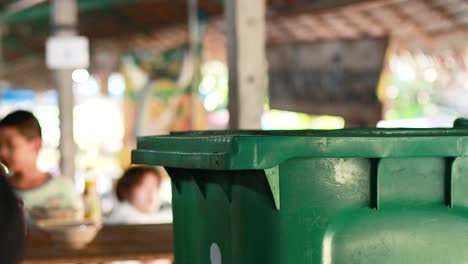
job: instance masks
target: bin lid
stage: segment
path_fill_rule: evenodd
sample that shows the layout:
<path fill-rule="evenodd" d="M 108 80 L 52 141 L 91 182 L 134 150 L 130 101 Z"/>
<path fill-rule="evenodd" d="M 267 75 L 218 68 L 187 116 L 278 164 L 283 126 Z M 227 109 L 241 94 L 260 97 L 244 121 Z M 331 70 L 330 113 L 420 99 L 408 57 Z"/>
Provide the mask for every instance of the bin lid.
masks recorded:
<path fill-rule="evenodd" d="M 356 129 L 322 130 L 280 131 L 257 131 L 253 130 L 233 131 L 201 131 L 173 133 L 165 136 L 155 136 L 139 137 L 137 141 L 137 148 L 132 153 L 132 162 L 138 164 L 156 165 L 168 167 L 192 169 L 225 170 L 255 170 L 272 168 L 289 159 L 298 158 L 381 158 L 396 157 L 400 158 L 421 157 L 468 157 L 468 126 L 462 125 L 462 121 L 457 121 L 456 128 L 408 129 Z"/>

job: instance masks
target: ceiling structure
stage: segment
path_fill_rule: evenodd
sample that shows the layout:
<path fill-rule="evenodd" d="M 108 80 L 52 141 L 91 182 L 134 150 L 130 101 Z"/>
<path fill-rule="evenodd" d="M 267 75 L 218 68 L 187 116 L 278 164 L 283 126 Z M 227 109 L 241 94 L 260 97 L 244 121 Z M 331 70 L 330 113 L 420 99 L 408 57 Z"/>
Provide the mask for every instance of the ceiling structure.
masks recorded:
<path fill-rule="evenodd" d="M 442 39 L 450 35 L 466 35 L 468 31 L 468 2 L 464 0 L 382 0 L 366 1 L 336 0 L 332 1 L 288 0 L 270 0 L 268 11 L 267 41 L 269 45 L 298 42 L 310 42 L 334 39 L 353 39 L 365 37 L 373 37 L 390 36 L 407 41 L 411 39 L 426 46 L 434 45 Z M 111 38 L 122 38 L 142 44 L 151 43 L 143 46 L 151 46 L 157 49 L 162 49 L 187 41 L 187 13 L 186 0 L 80 0 L 79 34 L 87 36 L 92 40 Z M 19 0 L 3 6 L 5 10 L 14 3 L 25 2 L 37 3 L 26 9 L 14 12 L 5 11 L 0 21 L 4 21 L 5 32 L 3 39 L 4 57 L 7 62 L 23 56 L 40 56 L 44 49 L 45 38 L 50 34 L 48 1 L 34 0 Z M 201 17 L 208 23 L 208 32 L 223 33 L 224 27 L 222 20 L 222 0 L 199 0 Z"/>
<path fill-rule="evenodd" d="M 432 50 L 437 49 L 462 50 L 468 48 L 468 1 L 463 0 L 277 0 L 268 0 L 267 19 L 267 45 L 271 46 L 292 43 L 302 43 L 341 39 L 351 39 L 386 36 L 392 39 L 392 45 L 404 49 Z M 163 50 L 186 44 L 188 40 L 187 13 L 186 0 L 79 0 L 79 34 L 89 37 L 93 46 L 105 43 L 121 51 L 140 48 L 144 49 Z M 6 65 L 16 65 L 27 60 L 35 60 L 37 65 L 42 65 L 45 40 L 51 33 L 49 18 L 50 10 L 49 1 L 39 0 L 2 0 L 0 4 L 0 23 L 3 34 L 2 43 L 2 58 Z M 224 24 L 222 17 L 223 9 L 223 0 L 199 0 L 200 18 L 204 25 L 205 57 L 223 60 L 225 51 Z M 16 71 L 15 67 L 4 67 Z M 28 67 L 22 67 L 22 73 Z"/>

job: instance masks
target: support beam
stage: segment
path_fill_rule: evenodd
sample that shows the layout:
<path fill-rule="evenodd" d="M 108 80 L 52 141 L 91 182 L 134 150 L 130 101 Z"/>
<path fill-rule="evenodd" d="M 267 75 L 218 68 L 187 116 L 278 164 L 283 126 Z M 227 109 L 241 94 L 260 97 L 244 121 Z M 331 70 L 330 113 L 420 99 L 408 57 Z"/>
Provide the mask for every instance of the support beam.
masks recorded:
<path fill-rule="evenodd" d="M 308 1 L 311 3 L 307 5 L 297 5 L 301 7 L 290 10 L 286 10 L 278 13 L 277 14 L 273 13 L 272 16 L 293 16 L 301 14 L 311 14 L 318 15 L 328 13 L 337 13 L 345 11 L 354 12 L 359 12 L 364 10 L 368 10 L 372 9 L 379 8 L 389 5 L 396 4 L 410 0 L 323 0 L 319 1 Z"/>
<path fill-rule="evenodd" d="M 264 109 L 264 103 L 266 91 L 266 59 L 265 48 L 266 22 L 265 18 L 266 8 L 266 4 L 265 0 L 235 0 L 231 1 L 225 1 L 225 11 L 228 61 L 229 71 L 229 105 L 230 119 L 229 124 L 231 129 L 257 129 L 261 128 L 261 119 Z"/>
<path fill-rule="evenodd" d="M 422 25 L 419 25 L 412 17 L 405 14 L 404 14 L 399 5 L 394 5 L 396 6 L 391 6 L 388 8 L 389 10 L 393 15 L 395 17 L 406 27 L 411 31 L 414 33 L 422 40 L 427 44 L 431 45 L 434 43 L 435 39 L 432 35 L 424 30 Z"/>
<path fill-rule="evenodd" d="M 314 41 L 318 40 L 319 36 L 318 35 L 314 29 L 314 27 L 310 25 L 310 24 L 306 18 L 306 15 L 299 15 L 294 19 L 294 23 L 296 23 L 301 29 L 301 31 L 300 32 L 307 35 L 308 37 L 308 41 Z"/>
<path fill-rule="evenodd" d="M 312 15 L 303 15 L 302 17 L 302 21 L 307 24 L 309 25 L 310 30 L 314 32 L 318 39 L 323 40 L 327 40 L 332 39 L 336 37 L 335 35 L 329 27 L 323 23 L 322 19 L 317 15 L 318 16 Z"/>
<path fill-rule="evenodd" d="M 323 14 L 325 15 L 320 15 L 316 16 L 316 19 L 321 26 L 331 34 L 332 38 L 337 38 L 341 39 L 352 38 L 352 34 L 340 27 L 337 27 L 336 23 L 333 23 L 329 16 L 331 14 Z"/>
<path fill-rule="evenodd" d="M 364 20 L 365 23 L 363 24 L 368 24 L 373 25 L 376 27 L 378 27 L 382 34 L 383 35 L 390 35 L 391 33 L 391 28 L 390 28 L 384 23 L 383 23 L 374 17 L 370 12 L 370 10 L 364 10 L 358 13 L 360 18 Z"/>
<path fill-rule="evenodd" d="M 332 28 L 335 33 L 341 38 L 347 39 L 348 38 L 350 39 L 355 38 L 359 38 L 359 30 L 350 26 L 350 25 L 345 22 L 344 23 L 342 18 L 332 13 L 331 13 L 324 15 L 320 16 L 322 20 L 323 24 L 327 25 L 331 28 Z"/>
<path fill-rule="evenodd" d="M 54 15 L 49 5 L 41 5 L 39 6 L 35 6 L 30 8 L 20 9 L 14 12 L 0 12 L 0 22 L 7 23 L 21 22 L 44 18 Z M 80 0 L 77 8 L 82 12 L 87 11 L 99 9 L 107 8 L 120 5 L 138 3 L 144 1 L 144 0 L 85 0 Z"/>
<path fill-rule="evenodd" d="M 14 13 L 30 8 L 43 3 L 47 2 L 47 0 L 18 0 L 8 5 L 5 9 L 7 13 Z"/>
<path fill-rule="evenodd" d="M 465 30 L 464 26 L 457 20 L 456 16 L 453 15 L 447 10 L 445 6 L 437 5 L 435 3 L 431 1 L 426 1 L 428 2 L 424 2 L 424 4 L 427 8 L 441 17 L 445 20 L 452 24 L 454 28 L 453 32 L 464 32 Z"/>
<path fill-rule="evenodd" d="M 55 70 L 54 75 L 59 97 L 59 108 L 60 130 L 61 134 L 60 139 L 60 153 L 61 158 L 60 162 L 62 175 L 74 179 L 75 175 L 75 146 L 73 132 L 73 116 L 74 100 L 72 87 L 73 83 L 72 78 L 72 70 L 66 69 L 59 70 Z M 55 36 L 72 36 L 76 34 L 76 30 L 78 15 L 77 0 L 53 0 L 51 18 Z"/>
<path fill-rule="evenodd" d="M 366 21 L 359 15 L 361 13 L 351 12 L 341 11 L 340 14 L 342 18 L 346 21 L 348 25 L 356 29 L 361 35 L 374 37 L 382 35 L 383 31 L 378 28 L 378 25 L 372 24 Z"/>
<path fill-rule="evenodd" d="M 188 14 L 189 36 L 190 52 L 192 57 L 193 69 L 194 69 L 193 76 L 191 83 L 191 108 L 192 112 L 191 119 L 191 126 L 192 130 L 197 130 L 197 125 L 198 113 L 200 112 L 198 108 L 199 103 L 199 93 L 198 88 L 200 80 L 201 62 L 200 53 L 201 55 L 201 41 L 200 37 L 201 33 L 200 27 L 198 19 L 199 14 L 198 11 L 198 0 L 188 0 Z"/>

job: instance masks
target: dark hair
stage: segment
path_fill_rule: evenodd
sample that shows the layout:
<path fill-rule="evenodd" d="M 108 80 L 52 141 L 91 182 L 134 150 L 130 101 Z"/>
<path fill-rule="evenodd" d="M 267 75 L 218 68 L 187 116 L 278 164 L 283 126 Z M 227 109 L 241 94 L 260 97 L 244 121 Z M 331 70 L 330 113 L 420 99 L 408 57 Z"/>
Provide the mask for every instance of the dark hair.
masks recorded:
<path fill-rule="evenodd" d="M 5 127 L 12 127 L 17 129 L 21 135 L 28 139 L 42 138 L 41 128 L 39 123 L 35 116 L 31 112 L 22 110 L 18 110 L 9 114 L 0 121 L 0 128 Z"/>
<path fill-rule="evenodd" d="M 0 164 L 0 244 L 0 263 L 5 264 L 14 264 L 19 262 L 22 256 L 25 237 L 25 223 L 22 206 L 22 202 L 18 199 L 8 181 L 5 170 L 3 172 L 3 168 Z"/>
<path fill-rule="evenodd" d="M 122 176 L 117 182 L 116 187 L 116 196 L 119 201 L 123 201 L 128 199 L 134 187 L 141 183 L 145 175 L 149 173 L 153 175 L 157 178 L 159 184 L 161 183 L 162 177 L 160 173 L 156 168 L 143 166 L 135 166 L 137 167 L 132 167 L 126 170 Z"/>

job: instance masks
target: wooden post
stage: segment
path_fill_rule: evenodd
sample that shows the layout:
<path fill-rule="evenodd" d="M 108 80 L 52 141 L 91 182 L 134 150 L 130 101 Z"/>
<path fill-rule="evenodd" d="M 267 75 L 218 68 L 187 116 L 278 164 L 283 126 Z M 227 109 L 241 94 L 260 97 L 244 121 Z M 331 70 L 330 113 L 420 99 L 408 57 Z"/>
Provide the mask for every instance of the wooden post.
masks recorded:
<path fill-rule="evenodd" d="M 192 112 L 191 119 L 191 126 L 192 130 L 197 130 L 197 122 L 199 111 L 198 107 L 199 95 L 198 88 L 200 80 L 199 81 L 201 61 L 200 54 L 200 28 L 198 20 L 198 0 L 188 0 L 189 28 L 189 33 L 190 53 L 191 53 L 194 70 L 193 71 L 193 78 L 191 84 L 191 108 Z"/>
<path fill-rule="evenodd" d="M 266 91 L 266 66 L 265 43 L 265 32 L 266 28 L 265 13 L 266 5 L 265 0 L 230 0 L 225 2 L 225 12 L 227 49 L 227 53 L 229 72 L 229 105 L 230 119 L 229 124 L 231 129 L 257 129 L 261 128 L 261 119 L 264 109 L 264 103 Z"/>
<path fill-rule="evenodd" d="M 72 70 L 68 69 L 54 70 L 55 81 L 59 96 L 59 107 L 60 129 L 61 134 L 60 139 L 60 150 L 61 160 L 60 162 L 62 175 L 73 178 L 75 177 L 75 146 L 73 134 L 73 116 L 74 100 L 72 86 L 73 86 L 72 75 Z M 56 36 L 72 36 L 76 34 L 76 28 L 78 16 L 77 7 L 77 0 L 52 0 L 52 7 L 51 18 L 55 37 Z"/>

